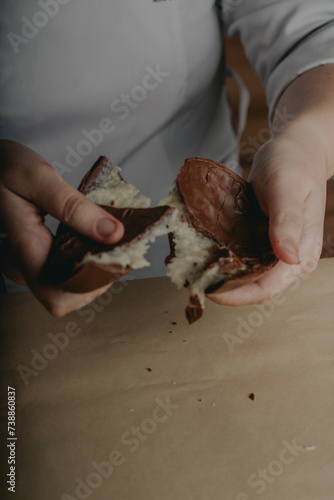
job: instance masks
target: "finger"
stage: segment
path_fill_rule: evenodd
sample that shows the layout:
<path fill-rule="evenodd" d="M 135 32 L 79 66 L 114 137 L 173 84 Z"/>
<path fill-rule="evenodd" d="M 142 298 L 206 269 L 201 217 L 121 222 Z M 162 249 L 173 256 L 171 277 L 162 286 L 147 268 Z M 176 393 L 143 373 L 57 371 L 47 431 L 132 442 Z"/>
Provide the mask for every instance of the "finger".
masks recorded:
<path fill-rule="evenodd" d="M 286 169 L 273 173 L 267 182 L 266 187 L 262 192 L 262 201 L 265 206 L 269 219 L 269 236 L 274 252 L 279 259 L 289 264 L 298 264 L 300 260 L 300 242 L 303 231 L 304 223 L 304 208 L 305 202 L 310 193 L 309 190 L 300 185 L 300 183 L 295 183 Z"/>
<path fill-rule="evenodd" d="M 265 195 L 266 203 L 268 207 L 269 223 L 269 236 L 274 252 L 279 259 L 289 264 L 296 264 L 307 257 L 319 258 L 316 248 L 322 240 L 326 198 L 326 187 L 325 183 L 314 184 L 311 186 L 304 185 L 301 178 L 299 183 L 292 180 L 290 176 L 286 175 L 283 179 L 281 178 L 276 182 L 269 184 L 268 191 Z"/>
<path fill-rule="evenodd" d="M 276 264 L 276 266 L 256 281 L 233 290 L 225 292 L 217 292 L 207 295 L 207 298 L 216 303 L 221 305 L 234 306 L 258 304 L 265 302 L 282 292 L 293 283 L 301 277 L 301 270 L 300 265 L 289 265 L 281 261 Z"/>
<path fill-rule="evenodd" d="M 101 295 L 109 289 L 112 284 L 112 282 L 100 288 L 86 293 L 76 294 L 42 284 L 38 286 L 34 286 L 32 291 L 41 304 L 55 317 L 62 317 L 71 312 L 79 309 L 90 303 L 96 298 Z"/>
<path fill-rule="evenodd" d="M 305 277 L 316 269 L 319 259 L 316 257 L 305 257 L 298 265 L 290 265 L 283 262 L 279 261 L 276 266 L 265 274 L 255 282 L 227 292 L 217 292 L 207 295 L 207 298 L 220 305 L 234 306 L 258 304 L 264 303 L 270 300 L 277 295 L 283 292 L 294 283 L 301 279 L 305 279 Z"/>
<path fill-rule="evenodd" d="M 321 254 L 323 238 L 323 216 L 324 210 L 318 202 L 319 198 L 315 193 L 311 193 L 305 202 L 304 213 L 304 225 L 299 247 L 300 261 L 299 265 L 293 265 L 280 261 L 269 271 L 255 282 L 227 292 L 216 292 L 207 296 L 211 300 L 219 304 L 232 306 L 258 304 L 270 300 L 276 295 L 282 292 L 293 283 L 303 276 L 312 272 L 316 269 L 317 264 Z"/>
<path fill-rule="evenodd" d="M 124 231 L 123 224 L 100 207 L 89 200 L 81 193 L 69 184 L 49 165 L 45 163 L 38 163 L 35 168 L 31 168 L 23 169 L 20 180 L 15 186 L 16 191 L 18 195 L 32 202 L 60 221 L 66 224 L 81 234 L 102 243 L 109 244 L 115 243 L 122 238 Z"/>
<path fill-rule="evenodd" d="M 21 285 L 29 286 L 32 292 L 42 305 L 54 316 L 61 317 L 73 311 L 83 307 L 102 294 L 111 286 L 111 283 L 100 288 L 83 294 L 77 294 L 66 292 L 60 288 L 55 288 L 43 283 L 42 271 L 43 265 L 48 255 L 48 251 L 42 253 L 41 249 L 45 246 L 40 244 L 34 245 L 31 236 L 26 240 L 27 234 L 22 234 L 22 247 L 26 247 L 26 252 L 21 256 L 20 265 L 22 272 L 17 268 L 17 260 L 14 259 L 13 252 L 7 243 L 6 248 L 1 248 L 1 270 L 7 278 Z M 31 251 L 32 246 L 38 249 L 38 253 L 36 256 L 36 250 Z M 42 227 L 43 232 L 49 233 L 46 228 Z M 50 242 L 53 236 L 50 235 Z M 23 278 L 23 273 L 27 278 Z"/>
<path fill-rule="evenodd" d="M 2 270 L 7 277 L 20 284 L 27 284 L 36 297 L 52 315 L 60 317 L 87 304 L 100 295 L 110 287 L 111 283 L 98 289 L 82 294 L 76 294 L 65 291 L 60 288 L 55 288 L 45 283 L 43 271 L 48 257 L 53 238 L 48 229 L 44 226 L 42 217 L 38 214 L 34 205 L 11 193 L 7 194 L 2 200 L 7 207 L 12 209 L 13 216 L 12 225 L 12 231 L 2 255 L 1 264 Z"/>
<path fill-rule="evenodd" d="M 44 219 L 37 207 L 31 203 L 5 189 L 1 189 L 1 211 L 5 215 L 6 225 L 9 234 L 4 255 L 2 262 L 2 270 L 7 277 L 20 284 L 24 281 L 30 286 L 40 275 L 48 257 L 52 242 L 53 237 L 49 230 L 44 226 Z"/>

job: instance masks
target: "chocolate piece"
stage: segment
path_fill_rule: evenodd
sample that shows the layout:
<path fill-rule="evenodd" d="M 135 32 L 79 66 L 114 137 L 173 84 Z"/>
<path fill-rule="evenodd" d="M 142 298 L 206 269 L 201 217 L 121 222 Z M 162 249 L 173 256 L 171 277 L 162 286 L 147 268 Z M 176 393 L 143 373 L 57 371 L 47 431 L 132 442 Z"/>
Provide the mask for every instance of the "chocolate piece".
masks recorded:
<path fill-rule="evenodd" d="M 185 312 L 188 323 L 191 324 L 202 317 L 203 313 L 203 307 L 198 296 L 194 295 L 195 296 L 190 296 L 189 300 L 190 304 L 186 307 Z"/>
<path fill-rule="evenodd" d="M 256 257 L 241 257 L 235 254 L 229 249 L 223 249 L 224 255 L 219 255 L 212 258 L 212 262 L 219 262 L 220 272 L 225 275 L 223 280 L 216 284 L 206 288 L 205 293 L 209 294 L 218 290 L 223 291 L 231 290 L 247 283 L 254 281 L 266 271 L 273 267 L 277 260 L 273 252 L 266 249 L 266 252 L 260 254 Z M 226 257 L 225 252 L 229 252 Z"/>
<path fill-rule="evenodd" d="M 104 264 L 96 262 L 85 264 L 85 260 L 91 255 L 98 255 L 104 252 L 110 252 L 120 246 L 128 247 L 146 236 L 173 210 L 167 206 L 161 206 L 150 208 L 118 208 L 107 206 L 101 207 L 122 222 L 125 229 L 123 237 L 119 242 L 109 245 L 101 244 L 82 235 L 62 223 L 59 224 L 47 266 L 49 270 L 48 279 L 54 285 L 67 283 L 69 289 L 74 292 L 80 292 L 89 291 L 110 283 L 132 271 L 132 267 L 125 267 L 115 264 Z M 72 279 L 78 272 L 82 271 L 76 280 Z"/>
<path fill-rule="evenodd" d="M 154 229 L 164 222 L 165 217 L 169 215 L 173 209 L 167 206 L 160 206 L 152 208 L 117 208 L 113 205 L 117 203 L 113 193 L 113 188 L 116 188 L 116 194 L 123 186 L 128 197 L 128 204 L 135 203 L 138 207 L 138 200 L 146 204 L 150 201 L 143 196 L 136 198 L 136 189 L 125 182 L 119 172 L 119 168 L 114 166 L 107 157 L 101 155 L 83 178 L 78 189 L 82 193 L 86 195 L 93 193 L 96 188 L 100 188 L 107 193 L 104 197 L 106 205 L 98 205 L 123 223 L 125 230 L 123 238 L 115 244 L 109 245 L 103 245 L 78 233 L 61 222 L 55 236 L 46 268 L 46 276 L 48 281 L 55 286 L 59 285 L 68 291 L 81 293 L 93 290 L 108 284 L 126 275 L 132 271 L 131 265 L 125 267 L 116 261 L 108 262 L 108 254 L 120 246 L 124 252 L 144 238 L 154 238 Z M 90 256 L 98 256 L 107 253 L 107 258 L 102 260 L 95 259 L 91 261 Z M 146 246 L 142 246 L 142 253 L 146 251 Z"/>
<path fill-rule="evenodd" d="M 90 189 L 98 186 L 101 181 L 101 177 L 107 174 L 107 170 L 111 163 L 109 159 L 105 156 L 100 156 L 91 168 L 85 175 L 82 180 L 78 188 L 81 193 L 86 194 Z M 122 176 L 118 173 L 119 179 L 124 180 Z"/>
<path fill-rule="evenodd" d="M 268 220 L 261 210 L 253 191 L 251 184 L 219 162 L 199 157 L 193 157 L 186 160 L 180 170 L 177 180 L 178 188 L 182 199 L 185 204 L 189 222 L 201 233 L 223 245 L 227 246 L 239 256 L 252 257 L 260 257 L 263 252 L 271 252 L 271 247 L 268 235 Z"/>
<path fill-rule="evenodd" d="M 205 268 L 207 269 L 218 261 L 220 271 L 223 277 L 220 281 L 211 285 L 205 289 L 205 294 L 218 293 L 232 290 L 239 287 L 252 282 L 259 278 L 265 271 L 270 269 L 276 263 L 276 258 L 271 255 L 265 254 L 262 259 L 252 258 L 240 258 L 234 254 L 231 250 L 223 249 L 222 253 L 227 252 L 229 256 L 213 257 L 211 263 Z M 189 325 L 202 316 L 203 312 L 203 307 L 198 296 L 190 296 L 189 304 L 186 308 L 186 315 Z"/>
<path fill-rule="evenodd" d="M 186 308 L 186 317 L 191 324 L 202 316 L 204 304 L 204 294 L 214 293 L 231 290 L 256 280 L 266 271 L 272 268 L 278 260 L 274 254 L 270 242 L 268 232 L 268 219 L 261 210 L 254 193 L 251 184 L 246 181 L 225 166 L 215 161 L 199 157 L 187 158 L 181 167 L 176 182 L 179 197 L 183 203 L 188 225 L 212 241 L 211 255 L 205 264 L 202 275 L 214 266 L 218 269 L 212 281 L 199 295 L 191 291 L 199 278 L 192 282 L 186 279 L 183 286 L 190 289 L 190 297 L 189 304 Z M 176 247 L 173 233 L 169 234 L 170 254 L 165 261 L 167 266 L 177 257 Z"/>

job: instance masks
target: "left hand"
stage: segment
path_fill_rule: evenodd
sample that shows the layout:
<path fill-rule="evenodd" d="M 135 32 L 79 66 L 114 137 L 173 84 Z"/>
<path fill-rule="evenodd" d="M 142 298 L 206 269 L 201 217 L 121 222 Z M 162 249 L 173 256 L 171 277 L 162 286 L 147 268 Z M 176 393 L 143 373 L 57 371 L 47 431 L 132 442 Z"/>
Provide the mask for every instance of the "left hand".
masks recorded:
<path fill-rule="evenodd" d="M 269 218 L 269 236 L 274 252 L 280 260 L 273 268 L 253 283 L 231 291 L 207 295 L 212 300 L 220 304 L 236 306 L 266 302 L 285 289 L 302 276 L 311 272 L 316 268 L 322 250 L 326 195 L 326 182 L 334 173 L 334 145 L 332 134 L 334 127 L 334 64 L 319 66 L 305 73 L 292 82 L 279 99 L 273 119 L 273 137 L 261 147 L 255 156 L 250 175 L 248 180 L 252 183 L 256 196 L 263 211 Z"/>
<path fill-rule="evenodd" d="M 283 134 L 275 137 L 261 147 L 255 157 L 249 179 L 253 187 L 262 210 L 269 218 L 269 237 L 276 256 L 280 259 L 277 265 L 253 283 L 231 291 L 207 295 L 212 300 L 220 304 L 231 305 L 242 305 L 265 302 L 284 290 L 297 279 L 315 269 L 321 254 L 323 237 L 323 224 L 325 211 L 326 189 L 326 175 L 325 160 L 320 151 L 315 150 L 309 137 L 293 130 L 288 130 Z"/>

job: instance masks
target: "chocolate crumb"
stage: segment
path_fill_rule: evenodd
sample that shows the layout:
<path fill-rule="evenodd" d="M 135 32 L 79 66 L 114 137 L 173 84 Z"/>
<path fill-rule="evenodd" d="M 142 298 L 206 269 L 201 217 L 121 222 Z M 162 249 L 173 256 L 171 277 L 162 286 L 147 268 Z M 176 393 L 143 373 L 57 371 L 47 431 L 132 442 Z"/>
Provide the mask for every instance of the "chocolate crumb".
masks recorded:
<path fill-rule="evenodd" d="M 177 322 L 175 321 L 170 323 L 173 325 L 177 325 Z"/>
<path fill-rule="evenodd" d="M 250 398 L 248 399 L 254 400 L 255 396 L 254 393 L 250 393 L 248 397 Z"/>
<path fill-rule="evenodd" d="M 199 402 L 203 401 L 201 400 L 203 399 L 198 399 Z"/>
<path fill-rule="evenodd" d="M 149 372 L 152 372 L 152 369 L 151 368 L 147 368 L 145 369 Z"/>

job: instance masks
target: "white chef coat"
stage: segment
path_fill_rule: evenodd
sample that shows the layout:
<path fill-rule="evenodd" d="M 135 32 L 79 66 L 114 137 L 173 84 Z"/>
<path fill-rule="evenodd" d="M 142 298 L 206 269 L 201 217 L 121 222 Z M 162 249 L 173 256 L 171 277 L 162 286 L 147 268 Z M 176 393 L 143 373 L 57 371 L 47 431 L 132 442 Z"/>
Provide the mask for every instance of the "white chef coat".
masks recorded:
<path fill-rule="evenodd" d="M 232 167 L 236 166 L 238 136 L 232 124 L 224 83 L 225 70 L 222 37 L 222 14 L 229 36 L 239 32 L 245 45 L 247 54 L 267 89 L 268 102 L 271 111 L 283 89 L 297 76 L 306 70 L 323 63 L 334 62 L 334 0 L 228 0 L 221 2 L 212 0 L 20 0 L 7 0 L 1 3 L 0 86 L 0 138 L 13 139 L 30 147 L 39 153 L 62 174 L 67 181 L 76 186 L 84 174 L 101 154 L 108 156 L 113 163 L 121 166 L 124 178 L 135 185 L 155 203 L 166 194 L 185 157 L 199 155 L 222 161 Z M 137 275 L 155 276 L 165 274 L 163 259 L 169 251 L 166 240 L 161 238 L 150 254 L 151 268 Z"/>

